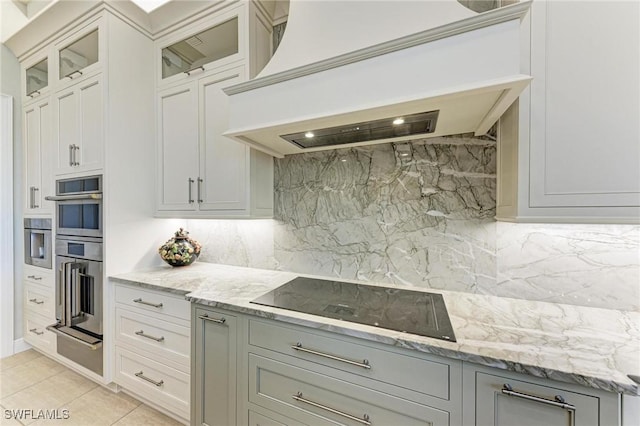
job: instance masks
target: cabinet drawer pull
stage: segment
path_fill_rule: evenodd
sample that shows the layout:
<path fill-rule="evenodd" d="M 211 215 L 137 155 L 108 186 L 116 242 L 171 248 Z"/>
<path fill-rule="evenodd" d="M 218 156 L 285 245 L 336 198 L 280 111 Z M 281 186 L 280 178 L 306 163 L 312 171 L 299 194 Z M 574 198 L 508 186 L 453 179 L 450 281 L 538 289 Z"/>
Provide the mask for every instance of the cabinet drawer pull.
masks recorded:
<path fill-rule="evenodd" d="M 37 335 L 42 335 L 45 333 L 43 332 L 39 332 L 38 333 L 37 328 L 32 328 L 34 329 L 29 329 L 30 332 Z"/>
<path fill-rule="evenodd" d="M 199 66 L 185 71 L 183 72 L 189 76 L 190 76 L 197 71 L 200 72 L 204 72 L 205 70 L 204 66 Z"/>
<path fill-rule="evenodd" d="M 200 316 L 197 318 L 204 320 L 217 323 L 219 324 L 223 324 L 227 321 L 226 320 L 224 317 L 219 319 L 210 317 L 206 314 L 204 314 Z"/>
<path fill-rule="evenodd" d="M 34 303 L 39 305 L 44 303 L 44 301 L 38 301 L 37 298 L 32 298 L 34 299 L 29 299 L 30 302 Z"/>
<path fill-rule="evenodd" d="M 29 97 L 32 99 L 33 99 L 37 97 L 41 94 L 39 90 L 35 90 L 26 95 Z"/>
<path fill-rule="evenodd" d="M 138 299 L 134 299 L 133 302 L 157 308 L 161 308 L 163 307 L 163 303 L 155 303 L 147 302 L 141 299 L 142 298 L 136 298 Z"/>
<path fill-rule="evenodd" d="M 42 277 L 37 276 L 33 275 L 29 275 L 26 277 L 34 280 L 42 280 Z"/>
<path fill-rule="evenodd" d="M 295 345 L 291 346 L 292 349 L 299 351 L 316 355 L 338 361 L 353 365 L 367 369 L 371 369 L 371 365 L 369 363 L 366 359 L 361 362 L 354 361 L 329 354 L 317 351 L 310 349 L 304 348 L 300 342 Z"/>
<path fill-rule="evenodd" d="M 153 336 L 146 334 L 145 334 L 143 330 L 142 330 L 134 332 L 136 335 L 150 339 L 158 342 L 162 342 L 165 340 L 164 336 L 158 337 Z"/>
<path fill-rule="evenodd" d="M 344 417 L 365 425 L 370 426 L 371 424 L 369 416 L 365 413 L 362 418 L 356 417 L 349 414 L 329 407 L 312 401 L 304 398 L 301 392 L 296 393 L 298 394 L 291 396 L 294 400 L 305 403 L 310 405 L 330 412 Z"/>
<path fill-rule="evenodd" d="M 564 398 L 560 395 L 556 395 L 554 400 L 539 397 L 519 392 L 513 390 L 512 386 L 508 384 L 504 384 L 501 392 L 506 395 L 524 399 L 538 402 L 554 406 L 560 408 L 568 410 L 573 412 L 576 409 L 574 405 L 565 402 Z"/>
<path fill-rule="evenodd" d="M 78 70 L 71 72 L 64 76 L 63 78 L 66 78 L 73 79 L 82 75 L 84 74 L 79 70 Z M 77 76 L 74 74 L 78 74 Z"/>
<path fill-rule="evenodd" d="M 137 373 L 134 373 L 135 376 L 140 378 L 153 384 L 158 387 L 162 386 L 164 384 L 164 380 L 156 381 L 145 376 L 144 377 L 143 371 L 141 371 Z"/>

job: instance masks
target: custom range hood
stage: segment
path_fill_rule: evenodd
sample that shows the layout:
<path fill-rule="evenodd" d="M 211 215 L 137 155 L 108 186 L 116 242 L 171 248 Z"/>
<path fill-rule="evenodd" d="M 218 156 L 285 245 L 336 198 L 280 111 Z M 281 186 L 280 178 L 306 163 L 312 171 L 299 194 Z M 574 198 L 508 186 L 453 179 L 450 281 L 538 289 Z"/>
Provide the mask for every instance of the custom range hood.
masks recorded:
<path fill-rule="evenodd" d="M 521 57 L 520 24 L 531 2 L 519 3 L 479 14 L 468 9 L 454 0 L 391 1 L 339 0 L 291 0 L 287 25 L 283 38 L 272 59 L 255 79 L 224 89 L 229 97 L 229 130 L 224 134 L 276 157 L 304 152 L 419 138 L 466 133 L 485 134 L 530 82 L 530 76 L 520 74 Z"/>

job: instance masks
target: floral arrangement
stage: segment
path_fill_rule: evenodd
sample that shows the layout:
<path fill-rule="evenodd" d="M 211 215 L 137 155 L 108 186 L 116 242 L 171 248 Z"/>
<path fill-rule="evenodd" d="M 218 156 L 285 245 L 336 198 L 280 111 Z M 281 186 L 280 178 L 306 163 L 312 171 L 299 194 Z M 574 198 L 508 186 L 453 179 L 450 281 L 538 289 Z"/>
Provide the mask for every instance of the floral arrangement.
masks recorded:
<path fill-rule="evenodd" d="M 199 243 L 188 236 L 189 232 L 181 228 L 175 232 L 174 236 L 159 248 L 160 257 L 171 266 L 185 266 L 194 262 L 198 257 L 201 251 L 201 246 Z"/>

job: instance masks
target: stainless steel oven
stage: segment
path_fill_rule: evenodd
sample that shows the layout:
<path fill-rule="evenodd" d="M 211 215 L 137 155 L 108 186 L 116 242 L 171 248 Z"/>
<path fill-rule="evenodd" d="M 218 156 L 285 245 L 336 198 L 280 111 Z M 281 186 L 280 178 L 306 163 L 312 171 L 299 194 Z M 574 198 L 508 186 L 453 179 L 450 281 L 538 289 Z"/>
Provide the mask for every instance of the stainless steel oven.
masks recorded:
<path fill-rule="evenodd" d="M 103 331 L 103 251 L 102 240 L 89 237 L 77 237 L 57 236 L 55 249 L 56 257 L 56 313 L 57 323 L 46 328 L 57 334 L 57 350 L 59 354 L 101 375 L 103 371 L 103 353 L 102 349 Z"/>
<path fill-rule="evenodd" d="M 24 259 L 25 263 L 34 266 L 51 269 L 52 267 L 52 248 L 51 241 L 52 237 L 51 230 L 52 228 L 51 219 L 29 218 L 24 218 L 24 241 L 25 255 Z"/>
<path fill-rule="evenodd" d="M 57 224 L 56 231 L 57 235 L 97 237 L 101 238 L 103 233 L 102 183 L 102 175 L 56 180 L 56 196 L 46 196 L 46 200 L 56 201 L 56 218 Z"/>

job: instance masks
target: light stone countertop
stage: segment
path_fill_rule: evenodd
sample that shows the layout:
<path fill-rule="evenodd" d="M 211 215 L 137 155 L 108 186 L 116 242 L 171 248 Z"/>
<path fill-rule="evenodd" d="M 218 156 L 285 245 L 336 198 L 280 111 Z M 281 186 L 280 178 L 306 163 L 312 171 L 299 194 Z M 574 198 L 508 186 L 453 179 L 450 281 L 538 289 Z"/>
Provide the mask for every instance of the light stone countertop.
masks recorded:
<path fill-rule="evenodd" d="M 110 277 L 111 281 L 165 291 L 180 295 L 193 302 L 234 311 L 306 326 L 483 365 L 606 390 L 634 395 L 640 395 L 639 385 L 628 378 L 628 374 L 640 376 L 640 313 L 568 305 L 437 290 L 428 290 L 443 295 L 457 341 L 452 342 L 249 303 L 253 299 L 299 276 L 327 279 L 336 278 L 206 263 L 195 263 L 187 267 L 180 268 L 162 267 Z M 339 279 L 343 281 L 372 285 L 376 283 Z M 421 290 L 413 287 L 405 287 L 412 290 Z"/>

